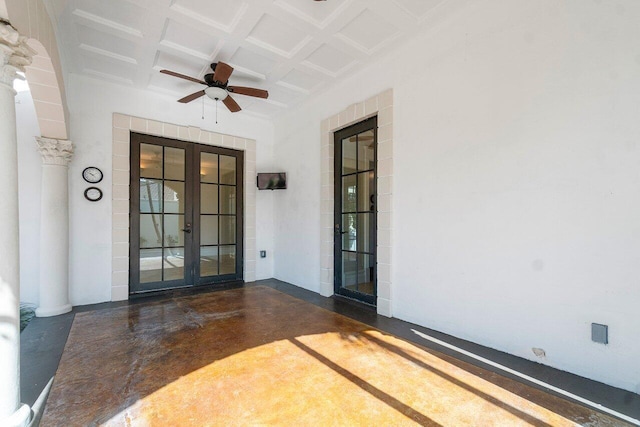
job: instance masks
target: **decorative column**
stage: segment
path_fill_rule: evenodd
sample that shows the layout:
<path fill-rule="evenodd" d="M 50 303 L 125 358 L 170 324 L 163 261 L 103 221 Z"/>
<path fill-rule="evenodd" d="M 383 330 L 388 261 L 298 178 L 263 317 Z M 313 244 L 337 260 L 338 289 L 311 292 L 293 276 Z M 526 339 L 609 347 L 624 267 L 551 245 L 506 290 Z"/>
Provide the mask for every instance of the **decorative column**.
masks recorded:
<path fill-rule="evenodd" d="M 69 141 L 37 137 L 36 142 L 43 158 L 41 211 L 40 222 L 40 269 L 39 292 L 39 306 L 36 310 L 37 317 L 45 317 L 58 315 L 71 311 L 72 307 L 69 301 L 68 272 L 69 258 L 68 166 L 73 154 L 73 144 Z"/>
<path fill-rule="evenodd" d="M 19 310 L 19 259 L 17 146 L 14 81 L 18 71 L 24 71 L 24 66 L 31 64 L 31 56 L 36 53 L 26 44 L 26 37 L 20 35 L 9 23 L 4 2 L 0 0 L 0 57 L 0 186 L 1 190 L 0 203 L 0 426 L 26 426 L 31 418 L 31 411 L 29 407 L 20 403 L 20 365 L 19 361 L 20 349 Z"/>

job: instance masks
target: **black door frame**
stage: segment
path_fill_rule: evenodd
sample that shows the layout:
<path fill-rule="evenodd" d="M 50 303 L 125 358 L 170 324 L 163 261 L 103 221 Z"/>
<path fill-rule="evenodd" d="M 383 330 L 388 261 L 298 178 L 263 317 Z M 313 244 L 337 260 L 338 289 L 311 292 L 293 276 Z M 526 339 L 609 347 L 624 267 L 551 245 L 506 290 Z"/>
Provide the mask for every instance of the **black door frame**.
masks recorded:
<path fill-rule="evenodd" d="M 129 294 L 133 295 L 150 292 L 159 292 L 172 289 L 243 282 L 244 248 L 244 152 L 237 150 L 138 133 L 130 131 L 130 203 L 129 264 Z M 180 280 L 165 281 L 140 284 L 140 238 L 140 166 L 140 143 L 147 143 L 185 150 L 185 199 L 192 203 L 185 203 L 184 223 L 191 223 L 191 232 L 185 233 L 184 248 L 185 253 L 184 278 Z M 236 239 L 235 274 L 200 277 L 200 264 L 197 260 L 200 250 L 199 220 L 200 206 L 200 155 L 203 151 L 236 158 Z M 163 287 L 157 287 L 160 282 Z"/>
<path fill-rule="evenodd" d="M 378 128 L 376 115 L 346 128 L 334 132 L 334 293 L 339 295 L 358 300 L 367 304 L 375 306 L 377 302 L 377 219 L 378 214 L 377 201 L 377 134 Z M 372 251 L 374 269 L 373 274 L 373 295 L 366 294 L 350 290 L 342 287 L 342 236 L 343 232 L 342 191 L 342 140 L 370 130 L 374 132 L 374 163 L 373 196 L 374 200 L 373 223 Z"/>

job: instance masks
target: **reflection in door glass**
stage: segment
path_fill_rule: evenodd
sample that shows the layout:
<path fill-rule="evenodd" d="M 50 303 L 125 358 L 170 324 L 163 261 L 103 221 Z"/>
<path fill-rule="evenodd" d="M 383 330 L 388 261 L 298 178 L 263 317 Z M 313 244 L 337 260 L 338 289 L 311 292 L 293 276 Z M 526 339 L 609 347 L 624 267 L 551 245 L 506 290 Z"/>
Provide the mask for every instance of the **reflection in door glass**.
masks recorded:
<path fill-rule="evenodd" d="M 358 287 L 358 291 L 365 294 L 373 294 L 374 289 L 373 278 L 374 271 L 373 256 L 366 254 L 358 254 L 358 270 L 357 275 Z"/>
<path fill-rule="evenodd" d="M 201 215 L 200 224 L 200 245 L 218 245 L 218 215 Z"/>
<path fill-rule="evenodd" d="M 165 248 L 164 251 L 163 261 L 164 275 L 164 280 L 181 280 L 184 276 L 184 247 L 178 248 Z"/>
<path fill-rule="evenodd" d="M 235 157 L 220 155 L 220 184 L 236 185 L 236 161 Z"/>
<path fill-rule="evenodd" d="M 200 195 L 201 199 L 201 203 L 200 206 L 202 214 L 218 214 L 218 185 L 214 184 L 201 184 L 201 191 Z"/>
<path fill-rule="evenodd" d="M 164 191 L 163 204 L 165 213 L 184 213 L 185 203 L 185 193 L 184 182 L 172 181 L 164 181 L 164 186 L 163 193 Z"/>
<path fill-rule="evenodd" d="M 164 156 L 164 162 L 165 166 L 164 173 L 164 179 L 177 180 L 184 181 L 185 177 L 185 155 L 183 149 L 169 147 L 165 147 Z"/>
<path fill-rule="evenodd" d="M 349 252 L 342 252 L 342 286 L 348 289 L 357 290 L 357 254 Z"/>
<path fill-rule="evenodd" d="M 236 250 L 235 246 L 220 246 L 220 274 L 231 274 L 235 273 L 236 269 Z"/>
<path fill-rule="evenodd" d="M 214 276 L 218 275 L 218 246 L 202 246 L 200 249 L 200 277 Z"/>
<path fill-rule="evenodd" d="M 356 197 L 356 189 L 357 175 L 349 175 L 342 178 L 342 212 L 354 212 L 357 210 Z"/>
<path fill-rule="evenodd" d="M 153 178 L 162 179 L 163 177 L 162 171 L 163 161 L 163 147 L 161 146 L 141 143 L 140 146 L 140 176 L 146 178 Z"/>
<path fill-rule="evenodd" d="M 235 234 L 236 230 L 236 220 L 235 216 L 220 216 L 220 227 L 219 244 L 235 244 L 236 242 Z"/>
<path fill-rule="evenodd" d="M 373 130 L 369 130 L 358 135 L 358 170 L 362 171 L 365 170 L 373 170 L 375 165 L 374 136 Z"/>
<path fill-rule="evenodd" d="M 183 228 L 185 230 L 184 215 L 163 215 L 164 229 L 164 247 L 175 247 L 184 246 L 184 237 L 185 239 Z"/>
<path fill-rule="evenodd" d="M 140 283 L 146 283 L 160 281 L 162 280 L 162 249 L 141 249 L 139 261 L 140 269 Z"/>
<path fill-rule="evenodd" d="M 218 155 L 210 153 L 201 153 L 200 170 L 200 178 L 201 182 L 208 183 L 218 183 Z"/>
<path fill-rule="evenodd" d="M 342 242 L 343 240 L 342 249 L 345 250 L 352 251 L 356 251 L 357 226 L 357 214 L 353 213 L 343 214 L 342 216 L 343 220 L 342 225 Z"/>
<path fill-rule="evenodd" d="M 140 225 L 139 240 L 141 248 L 153 248 L 162 246 L 162 219 L 161 215 L 141 214 L 140 217 Z"/>
<path fill-rule="evenodd" d="M 357 145 L 356 137 L 351 137 L 346 139 L 342 140 L 342 174 L 345 175 L 350 174 L 356 172 L 356 167 Z"/>

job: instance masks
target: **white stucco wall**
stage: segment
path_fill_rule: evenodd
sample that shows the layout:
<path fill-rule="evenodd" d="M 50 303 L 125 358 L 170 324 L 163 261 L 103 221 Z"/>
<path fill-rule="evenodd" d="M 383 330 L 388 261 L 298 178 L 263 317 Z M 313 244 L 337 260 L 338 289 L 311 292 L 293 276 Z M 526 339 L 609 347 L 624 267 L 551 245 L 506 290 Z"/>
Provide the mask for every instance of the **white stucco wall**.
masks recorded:
<path fill-rule="evenodd" d="M 72 305 L 79 305 L 111 300 L 111 182 L 112 113 L 116 112 L 175 124 L 196 126 L 206 130 L 257 140 L 257 169 L 269 168 L 272 161 L 273 127 L 270 122 L 240 113 L 233 115 L 221 111 L 216 126 L 213 106 L 208 104 L 204 122 L 200 103 L 185 105 L 177 103 L 174 96 L 137 90 L 74 75 L 68 77 L 67 94 L 70 114 L 71 138 L 76 147 L 73 160 L 70 166 L 70 239 L 71 275 L 70 291 Z M 272 194 L 257 194 L 257 250 L 265 249 L 272 253 L 273 218 L 272 213 Z M 105 195 L 100 202 L 92 203 L 85 200 L 83 193 L 88 184 L 82 180 L 81 171 L 89 165 L 99 167 L 105 174 L 105 179 L 98 185 Z M 273 277 L 273 256 L 263 259 L 257 258 L 257 279 Z"/>
<path fill-rule="evenodd" d="M 394 316 L 635 392 L 640 392 L 640 318 L 636 313 L 640 298 L 640 221 L 640 49 L 640 5 L 637 1 L 587 2 L 580 0 L 508 1 L 491 0 L 468 3 L 463 9 L 447 14 L 454 1 L 438 12 L 444 18 L 374 64 L 276 122 L 275 165 L 288 173 L 289 189 L 275 194 L 275 277 L 318 291 L 320 256 L 320 121 L 391 86 L 394 91 L 394 140 L 392 308 Z M 590 342 L 590 323 L 609 324 L 610 342 L 607 346 Z M 547 358 L 537 359 L 530 348 L 544 348 Z"/>

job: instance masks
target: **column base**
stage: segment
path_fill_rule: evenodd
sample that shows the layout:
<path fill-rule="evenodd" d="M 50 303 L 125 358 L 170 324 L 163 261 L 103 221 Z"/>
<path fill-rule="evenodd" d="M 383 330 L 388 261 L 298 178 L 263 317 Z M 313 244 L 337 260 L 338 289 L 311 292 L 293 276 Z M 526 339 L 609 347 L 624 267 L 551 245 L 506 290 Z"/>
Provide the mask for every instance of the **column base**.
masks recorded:
<path fill-rule="evenodd" d="M 36 309 L 35 313 L 37 317 L 49 317 L 58 315 L 70 312 L 72 309 L 72 304 L 66 304 L 58 307 L 46 308 L 40 307 Z"/>
<path fill-rule="evenodd" d="M 28 405 L 23 404 L 10 416 L 4 420 L 0 420 L 0 425 L 8 427 L 25 427 L 29 425 L 31 421 L 32 412 Z"/>

